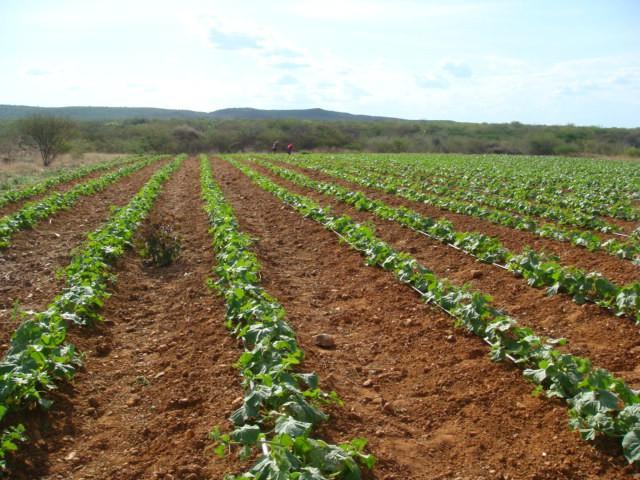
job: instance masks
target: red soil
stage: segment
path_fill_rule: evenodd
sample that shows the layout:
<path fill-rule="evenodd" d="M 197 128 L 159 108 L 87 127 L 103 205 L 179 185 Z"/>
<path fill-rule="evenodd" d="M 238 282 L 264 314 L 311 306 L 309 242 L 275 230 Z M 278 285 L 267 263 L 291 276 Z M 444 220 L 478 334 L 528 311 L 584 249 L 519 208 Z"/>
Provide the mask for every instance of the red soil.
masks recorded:
<path fill-rule="evenodd" d="M 169 224 L 181 238 L 182 248 L 179 260 L 168 268 L 146 267 L 132 250 L 120 261 L 117 269 L 118 279 L 102 314 L 107 322 L 98 328 L 71 332 L 69 340 L 87 354 L 84 367 L 73 382 L 56 395 L 54 407 L 48 416 L 41 415 L 27 428 L 38 440 L 21 453 L 13 471 L 18 473 L 17 478 L 70 479 L 192 479 L 219 478 L 240 469 L 240 464 L 232 459 L 219 460 L 213 453 L 206 434 L 215 426 L 227 427 L 228 417 L 242 393 L 237 370 L 232 366 L 242 352 L 224 327 L 224 304 L 204 283 L 214 261 L 206 219 L 199 196 L 198 163 L 190 158 L 167 183 L 157 202 L 149 221 Z"/>
<path fill-rule="evenodd" d="M 259 188 L 226 162 L 213 160 L 214 174 L 235 210 L 242 230 L 256 238 L 255 249 L 261 262 L 264 287 L 281 302 L 307 356 L 302 369 L 319 373 L 323 388 L 336 390 L 346 404 L 327 408 L 332 419 L 316 433 L 333 443 L 361 436 L 369 438 L 369 449 L 379 460 L 369 479 L 391 480 L 410 479 L 622 479 L 640 475 L 639 469 L 626 465 L 615 442 L 586 443 L 568 429 L 566 407 L 561 401 L 534 397 L 520 370 L 510 364 L 490 362 L 486 345 L 478 339 L 452 327 L 451 319 L 440 311 L 422 303 L 413 291 L 395 281 L 390 274 L 364 265 L 361 257 L 316 223 L 302 217 Z M 84 368 L 72 383 L 60 389 L 51 412 L 28 414 L 27 421 L 32 440 L 12 462 L 13 479 L 207 479 L 240 472 L 245 465 L 232 457 L 221 461 L 213 456 L 205 434 L 215 425 L 229 429 L 228 418 L 242 394 L 238 373 L 232 366 L 241 350 L 224 328 L 224 304 L 204 284 L 214 260 L 200 197 L 197 162 L 191 159 L 168 181 L 149 221 L 169 223 L 182 238 L 183 251 L 177 263 L 165 269 L 145 267 L 132 251 L 117 264 L 118 279 L 102 313 L 107 322 L 94 329 L 72 329 L 69 339 L 87 354 Z M 335 335 L 337 347 L 327 351 L 313 345 L 312 335 L 323 332 Z M 465 274 L 466 265 L 458 268 L 461 279 Z M 383 227 L 386 235 L 396 235 L 392 229 Z M 409 249 L 414 243 L 404 232 Z M 82 229 L 73 223 L 69 229 Z"/>
<path fill-rule="evenodd" d="M 399 250 L 409 252 L 424 265 L 442 278 L 447 278 L 460 285 L 467 283 L 474 289 L 491 295 L 498 307 L 517 318 L 521 324 L 533 327 L 537 333 L 553 337 L 563 337 L 569 340 L 568 348 L 572 353 L 590 358 L 597 366 L 609 369 L 624 378 L 636 387 L 640 386 L 640 328 L 631 319 L 617 317 L 612 313 L 593 304 L 577 305 L 566 295 L 547 296 L 545 290 L 529 287 L 525 280 L 515 278 L 511 272 L 478 261 L 469 255 L 405 228 L 395 222 L 382 220 L 372 214 L 359 211 L 338 201 L 331 196 L 320 194 L 308 188 L 303 188 L 281 178 L 262 167 L 252 163 L 253 168 L 290 190 L 312 198 L 322 205 L 330 205 L 336 214 L 348 215 L 358 221 L 375 224 L 378 236 Z"/>
<path fill-rule="evenodd" d="M 424 215 L 438 219 L 445 218 L 451 222 L 456 230 L 463 231 L 476 231 L 498 238 L 505 247 L 515 252 L 519 252 L 527 245 L 539 251 L 545 251 L 559 256 L 561 261 L 568 265 L 574 265 L 589 271 L 599 271 L 613 281 L 619 284 L 626 284 L 640 279 L 640 269 L 629 261 L 620 259 L 602 252 L 590 252 L 583 248 L 573 246 L 566 242 L 559 242 L 554 240 L 541 238 L 531 233 L 516 230 L 489 222 L 480 218 L 453 213 L 420 203 L 408 200 L 373 189 L 350 183 L 322 173 L 312 169 L 292 166 L 286 163 L 275 162 L 286 168 L 291 168 L 320 181 L 327 181 L 341 185 L 354 190 L 360 190 L 373 198 L 377 198 L 393 206 L 403 205 L 413 209 Z"/>
<path fill-rule="evenodd" d="M 507 364 L 494 364 L 487 358 L 488 347 L 478 339 L 453 328 L 451 319 L 436 309 L 422 304 L 412 290 L 396 282 L 389 273 L 363 265 L 362 256 L 339 244 L 336 236 L 312 221 L 303 218 L 254 185 L 236 169 L 216 159 L 214 171 L 237 214 L 242 229 L 257 238 L 256 249 L 263 266 L 263 284 L 282 303 L 307 355 L 305 369 L 318 372 L 326 388 L 334 388 L 345 401 L 344 409 L 334 409 L 332 418 L 322 431 L 327 438 L 338 441 L 362 435 L 370 439 L 370 449 L 380 459 L 372 477 L 380 479 L 450 479 L 457 478 L 554 479 L 627 478 L 635 471 L 616 455 L 616 449 L 609 444 L 597 447 L 581 441 L 576 433 L 568 431 L 565 405 L 559 401 L 530 397 L 531 388 L 517 368 Z M 311 337 L 322 331 L 336 336 L 337 349 L 326 351 L 314 346 Z"/>
<path fill-rule="evenodd" d="M 32 202 L 36 202 L 56 192 L 65 192 L 77 185 L 99 177 L 116 170 L 122 166 L 118 166 L 110 169 L 92 173 L 83 177 L 67 182 L 62 183 L 52 187 L 44 193 L 36 195 L 27 199 L 7 204 L 4 207 L 0 208 L 0 217 L 12 214 L 22 208 L 27 203 Z"/>
<path fill-rule="evenodd" d="M 7 342 L 18 324 L 12 312 L 13 305 L 17 302 L 22 310 L 43 310 L 65 283 L 56 276 L 56 272 L 67 265 L 71 258 L 73 250 L 85 240 L 87 234 L 95 229 L 107 219 L 113 206 L 124 206 L 164 161 L 148 166 L 108 187 L 98 194 L 79 198 L 78 202 L 69 210 L 64 210 L 36 224 L 33 229 L 18 232 L 13 236 L 11 245 L 5 249 L 0 249 L 0 351 L 7 349 Z"/>

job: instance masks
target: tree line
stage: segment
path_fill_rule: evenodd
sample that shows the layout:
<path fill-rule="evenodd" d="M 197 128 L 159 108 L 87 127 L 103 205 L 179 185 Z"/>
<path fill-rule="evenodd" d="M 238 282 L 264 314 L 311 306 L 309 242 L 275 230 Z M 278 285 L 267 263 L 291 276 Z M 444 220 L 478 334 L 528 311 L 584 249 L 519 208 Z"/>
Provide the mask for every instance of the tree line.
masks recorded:
<path fill-rule="evenodd" d="M 492 153 L 545 155 L 613 155 L 640 156 L 640 128 L 633 129 L 567 126 L 543 126 L 527 125 L 516 122 L 506 124 L 466 123 L 443 121 L 428 121 L 384 120 L 370 122 L 352 121 L 322 121 L 278 119 L 270 120 L 148 120 L 144 118 L 109 122 L 74 122 L 60 118 L 39 116 L 11 122 L 0 122 L 0 146 L 18 142 L 26 143 L 38 148 L 45 164 L 51 163 L 56 154 L 63 152 L 174 153 L 268 151 L 276 139 L 282 145 L 294 143 L 297 150 L 395 152 L 471 153 L 475 154 Z"/>

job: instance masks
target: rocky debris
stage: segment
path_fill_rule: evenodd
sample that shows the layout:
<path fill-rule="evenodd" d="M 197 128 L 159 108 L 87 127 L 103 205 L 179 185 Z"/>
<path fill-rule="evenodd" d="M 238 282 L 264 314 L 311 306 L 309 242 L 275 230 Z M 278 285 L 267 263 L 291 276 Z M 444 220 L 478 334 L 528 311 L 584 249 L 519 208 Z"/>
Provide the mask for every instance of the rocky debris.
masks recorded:
<path fill-rule="evenodd" d="M 381 407 L 381 410 L 385 413 L 390 415 L 394 415 L 395 414 L 395 410 L 394 407 L 391 402 L 384 402 Z"/>
<path fill-rule="evenodd" d="M 324 333 L 313 336 L 313 340 L 316 345 L 322 348 L 326 348 L 328 349 L 335 348 L 336 345 L 334 337 L 329 334 Z"/>
<path fill-rule="evenodd" d="M 68 461 L 72 462 L 77 460 L 78 458 L 77 452 L 75 451 L 71 451 L 71 452 L 63 458 L 67 461 Z"/>
<path fill-rule="evenodd" d="M 106 356 L 110 353 L 112 348 L 110 344 L 106 341 L 102 341 L 96 345 L 96 347 L 95 351 L 97 356 L 102 357 Z"/>
<path fill-rule="evenodd" d="M 191 398 L 189 397 L 184 397 L 179 399 L 174 399 L 169 402 L 166 409 L 168 410 L 179 409 L 190 407 L 195 405 L 202 401 L 201 399 L 196 397 Z"/>
<path fill-rule="evenodd" d="M 482 277 L 483 276 L 483 272 L 480 270 L 471 270 L 470 272 L 472 280 L 473 279 L 478 279 Z"/>

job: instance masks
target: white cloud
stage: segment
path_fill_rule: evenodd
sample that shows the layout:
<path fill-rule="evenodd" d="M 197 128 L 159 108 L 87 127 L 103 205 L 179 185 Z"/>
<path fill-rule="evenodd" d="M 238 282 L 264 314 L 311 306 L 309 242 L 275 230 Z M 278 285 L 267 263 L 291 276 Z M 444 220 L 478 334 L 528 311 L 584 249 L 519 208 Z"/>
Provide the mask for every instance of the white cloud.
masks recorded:
<path fill-rule="evenodd" d="M 214 28 L 209 29 L 209 39 L 214 46 L 220 49 L 225 50 L 259 49 L 263 48 L 258 37 L 248 34 L 240 32 L 229 32 Z"/>
<path fill-rule="evenodd" d="M 27 70 L 27 75 L 34 76 L 45 76 L 49 74 L 50 73 L 48 70 L 40 68 L 32 68 Z"/>
<path fill-rule="evenodd" d="M 445 89 L 449 87 L 449 82 L 443 77 L 432 74 L 429 74 L 424 76 L 416 78 L 416 81 L 419 86 L 423 88 L 430 89 L 436 88 L 437 89 Z"/>
<path fill-rule="evenodd" d="M 301 57 L 302 53 L 291 48 L 280 47 L 276 46 L 272 46 L 269 50 L 269 55 L 276 57 L 280 57 L 288 59 L 293 59 Z"/>
<path fill-rule="evenodd" d="M 449 61 L 444 64 L 442 68 L 451 75 L 458 78 L 468 78 L 472 76 L 472 71 L 469 65 L 463 62 L 455 62 Z"/>
<path fill-rule="evenodd" d="M 425 19 L 447 17 L 455 17 L 494 9 L 501 2 L 493 2 L 475 3 L 466 1 L 453 1 L 443 2 L 408 0 L 396 0 L 392 2 L 380 0 L 324 0 L 320 2 L 313 0 L 303 0 L 295 2 L 292 8 L 296 15 L 320 20 L 339 21 L 375 21 L 388 22 L 392 20 L 405 19 L 409 11 L 412 17 Z"/>
<path fill-rule="evenodd" d="M 283 86 L 296 85 L 300 83 L 298 79 L 295 77 L 291 75 L 284 75 L 278 79 L 276 83 L 281 86 Z"/>
<path fill-rule="evenodd" d="M 296 70 L 301 69 L 308 68 L 310 65 L 306 63 L 288 62 L 278 62 L 280 63 L 275 63 L 272 65 L 276 68 L 287 70 Z"/>
<path fill-rule="evenodd" d="M 511 121 L 585 124 L 640 125 L 640 58 L 632 46 L 635 30 L 621 26 L 610 36 L 611 26 L 597 35 L 603 45 L 597 54 L 592 33 L 584 34 L 552 12 L 536 18 L 539 7 L 502 1 L 358 0 L 286 0 L 234 2 L 187 0 L 178 5 L 168 0 L 115 0 L 97 9 L 79 0 L 68 0 L 61 6 L 43 2 L 39 8 L 20 7 L 20 15 L 11 15 L 3 9 L 0 52 L 3 74 L 0 78 L 3 103 L 42 104 L 144 105 L 208 110 L 229 106 L 253 106 L 265 108 L 321 107 L 344 111 L 415 118 L 435 118 L 475 121 Z M 526 27 L 542 20 L 540 28 L 560 32 L 572 41 L 563 42 L 556 34 L 531 38 Z M 600 58 L 566 61 L 594 51 Z M 612 9 L 610 25 L 618 20 Z M 71 92 L 71 85 L 83 87 Z"/>

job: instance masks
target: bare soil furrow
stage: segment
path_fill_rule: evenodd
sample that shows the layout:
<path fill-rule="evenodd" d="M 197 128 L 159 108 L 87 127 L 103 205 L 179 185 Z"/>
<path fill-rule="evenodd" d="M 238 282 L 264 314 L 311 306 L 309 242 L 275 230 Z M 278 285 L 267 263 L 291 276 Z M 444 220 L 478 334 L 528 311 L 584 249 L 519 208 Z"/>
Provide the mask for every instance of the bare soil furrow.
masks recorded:
<path fill-rule="evenodd" d="M 95 229 L 107 219 L 113 206 L 125 206 L 148 179 L 164 162 L 150 165 L 119 181 L 95 195 L 81 198 L 71 209 L 61 211 L 48 219 L 37 224 L 34 229 L 17 232 L 8 248 L 0 251 L 0 350 L 5 351 L 9 339 L 19 322 L 13 312 L 14 306 L 26 310 L 35 310 L 44 308 L 65 283 L 56 274 L 58 270 L 65 267 L 71 259 L 73 250 L 85 240 L 87 234 Z"/>
<path fill-rule="evenodd" d="M 521 324 L 533 327 L 536 332 L 546 336 L 567 338 L 569 342 L 568 349 L 574 354 L 587 357 L 600 367 L 609 369 L 624 378 L 636 387 L 640 386 L 640 328 L 631 319 L 618 317 L 594 304 L 578 305 L 565 295 L 547 296 L 545 290 L 529 287 L 525 280 L 515 278 L 512 273 L 488 264 L 481 263 L 471 256 L 408 229 L 393 221 L 381 220 L 373 214 L 359 211 L 338 201 L 334 198 L 294 184 L 253 163 L 253 168 L 290 190 L 312 198 L 323 205 L 330 205 L 336 214 L 348 215 L 360 222 L 369 222 L 376 226 L 377 235 L 399 250 L 408 252 L 439 276 L 460 285 L 468 284 L 474 289 L 491 295 L 496 305 L 518 319 Z"/>
<path fill-rule="evenodd" d="M 234 403 L 242 394 L 238 372 L 233 366 L 242 350 L 224 328 L 224 303 L 204 284 L 214 261 L 206 219 L 199 196 L 198 162 L 190 158 L 167 183 L 154 208 L 149 222 L 170 225 L 181 238 L 182 250 L 177 262 L 166 268 L 145 266 L 134 251 L 129 251 L 117 267 L 118 280 L 103 312 L 106 323 L 94 331 L 73 331 L 69 339 L 87 354 L 84 370 L 60 394 L 50 415 L 35 425 L 42 440 L 21 454 L 20 478 L 65 479 L 198 479 L 221 478 L 226 474 L 241 471 L 242 464 L 234 458 L 222 460 L 214 456 L 206 434 L 214 425 L 227 426 L 227 417 L 234 409 Z"/>
<path fill-rule="evenodd" d="M 435 308 L 422 304 L 412 290 L 396 282 L 390 274 L 364 265 L 361 255 L 339 244 L 336 236 L 311 220 L 305 219 L 259 188 L 226 162 L 214 159 L 214 174 L 235 210 L 242 229 L 256 238 L 255 248 L 263 267 L 263 284 L 283 305 L 307 355 L 304 369 L 317 371 L 324 387 L 335 389 L 345 402 L 344 408 L 331 408 L 332 417 L 320 433 L 333 442 L 365 435 L 370 441 L 370 449 L 379 460 L 371 479 L 451 479 L 455 478 L 560 479 L 629 478 L 636 470 L 627 466 L 610 442 L 597 446 L 585 442 L 567 428 L 566 406 L 560 401 L 530 396 L 532 387 L 523 380 L 520 370 L 506 363 L 496 364 L 488 359 L 488 347 L 478 339 L 453 328 L 451 319 Z M 337 348 L 328 350 L 316 347 L 311 337 L 319 332 L 334 335 Z"/>
<path fill-rule="evenodd" d="M 77 185 L 99 177 L 123 167 L 120 165 L 115 167 L 97 172 L 92 173 L 83 177 L 56 185 L 52 187 L 44 193 L 36 195 L 27 199 L 11 203 L 6 205 L 0 209 L 0 217 L 12 214 L 19 210 L 27 203 L 36 202 L 56 192 L 65 192 Z"/>
<path fill-rule="evenodd" d="M 479 218 L 453 213 L 420 203 L 408 200 L 370 188 L 363 187 L 322 173 L 312 169 L 294 166 L 281 162 L 274 162 L 281 166 L 292 169 L 320 181 L 326 181 L 338 184 L 353 190 L 360 190 L 374 198 L 380 199 L 393 206 L 404 206 L 415 210 L 424 215 L 436 218 L 445 218 L 451 222 L 456 230 L 463 231 L 477 231 L 498 238 L 505 247 L 515 252 L 519 252 L 527 245 L 538 251 L 544 251 L 558 256 L 561 262 L 567 265 L 574 265 L 588 271 L 595 271 L 600 272 L 611 280 L 619 284 L 625 284 L 640 280 L 640 269 L 627 260 L 618 259 L 603 252 L 590 252 L 584 248 L 573 246 L 567 243 L 542 238 L 530 233 L 504 227 Z"/>

